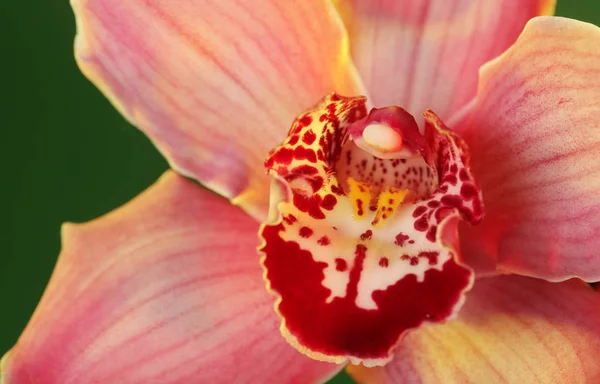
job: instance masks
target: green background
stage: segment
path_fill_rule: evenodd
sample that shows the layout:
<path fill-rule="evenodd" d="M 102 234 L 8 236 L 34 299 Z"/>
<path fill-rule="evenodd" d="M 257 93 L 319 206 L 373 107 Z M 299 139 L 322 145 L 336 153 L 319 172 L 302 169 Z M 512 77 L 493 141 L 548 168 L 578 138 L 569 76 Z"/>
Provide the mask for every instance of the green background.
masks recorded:
<path fill-rule="evenodd" d="M 81 75 L 73 59 L 74 18 L 67 0 L 31 1 L 0 1 L 0 37 L 2 41 L 0 65 L 2 82 L 0 161 L 4 164 L 0 187 L 1 221 L 0 242 L 0 355 L 14 344 L 32 313 L 50 276 L 60 248 L 59 230 L 62 222 L 69 221 L 80 222 L 92 219 L 125 203 L 155 181 L 167 168 L 167 164 L 144 136 L 126 122 L 92 84 Z M 591 22 L 600 26 L 600 0 L 564 0 L 558 4 L 557 14 Z M 346 375 L 333 380 L 338 383 L 351 382 Z"/>

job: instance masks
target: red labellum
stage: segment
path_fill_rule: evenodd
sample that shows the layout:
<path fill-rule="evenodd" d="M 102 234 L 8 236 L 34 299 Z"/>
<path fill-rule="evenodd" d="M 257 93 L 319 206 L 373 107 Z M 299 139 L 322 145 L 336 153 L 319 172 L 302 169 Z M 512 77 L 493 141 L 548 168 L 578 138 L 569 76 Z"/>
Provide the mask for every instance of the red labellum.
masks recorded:
<path fill-rule="evenodd" d="M 458 262 L 457 225 L 460 218 L 476 224 L 484 216 L 481 195 L 470 172 L 468 149 L 460 137 L 448 130 L 432 111 L 425 112 L 425 131 L 420 133 L 413 117 L 399 107 L 376 109 L 367 114 L 365 97 L 347 97 L 331 94 L 310 110 L 300 115 L 292 125 L 288 138 L 268 156 L 264 163 L 273 179 L 273 191 L 270 220 L 261 227 L 263 265 L 269 289 L 278 297 L 276 309 L 282 320 L 282 335 L 298 350 L 316 359 L 340 363 L 349 360 L 367 365 L 381 365 L 390 360 L 394 348 L 406 332 L 427 321 L 444 321 L 457 312 L 472 281 L 472 270 Z M 367 141 L 377 144 L 376 149 L 360 143 L 362 131 L 373 124 Z M 381 155 L 387 137 L 396 140 Z"/>

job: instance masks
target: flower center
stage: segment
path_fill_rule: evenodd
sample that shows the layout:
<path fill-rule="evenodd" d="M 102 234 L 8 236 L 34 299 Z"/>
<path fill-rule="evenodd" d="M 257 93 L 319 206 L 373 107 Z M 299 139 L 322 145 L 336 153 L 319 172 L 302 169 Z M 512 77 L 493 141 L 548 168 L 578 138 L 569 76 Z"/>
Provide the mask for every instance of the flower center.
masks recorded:
<path fill-rule="evenodd" d="M 365 97 L 342 97 L 333 93 L 295 120 L 285 141 L 271 152 L 264 164 L 272 177 L 271 207 L 268 221 L 261 227 L 263 263 L 268 287 L 278 298 L 276 309 L 282 320 L 282 335 L 298 350 L 316 359 L 340 363 L 349 360 L 367 365 L 382 365 L 390 359 L 395 346 L 408 329 L 417 327 L 425 321 L 443 321 L 458 310 L 472 281 L 472 271 L 458 262 L 457 222 L 461 219 L 476 223 L 484 216 L 481 197 L 468 167 L 468 150 L 460 138 L 446 128 L 432 111 L 425 112 L 425 132 L 421 134 L 413 117 L 398 106 L 367 111 Z"/>

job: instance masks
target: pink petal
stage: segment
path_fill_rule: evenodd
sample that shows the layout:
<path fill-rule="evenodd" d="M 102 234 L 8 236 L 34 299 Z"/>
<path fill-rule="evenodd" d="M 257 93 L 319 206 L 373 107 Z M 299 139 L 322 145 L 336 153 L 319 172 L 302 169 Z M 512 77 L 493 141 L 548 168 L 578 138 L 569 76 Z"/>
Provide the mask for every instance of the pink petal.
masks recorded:
<path fill-rule="evenodd" d="M 251 1 L 167 0 L 156 1 L 110 0 L 72 0 L 77 20 L 76 57 L 83 73 L 100 88 L 123 114 L 150 137 L 175 169 L 198 180 L 259 218 L 266 214 L 268 203 L 268 182 L 261 164 L 268 151 L 284 137 L 295 116 L 333 90 L 346 94 L 362 93 L 355 88 L 356 78 L 347 54 L 347 37 L 333 6 L 323 1 Z"/>
<path fill-rule="evenodd" d="M 595 383 L 600 382 L 600 366 L 597 361 L 600 348 L 600 295 L 581 282 L 576 280 L 555 284 L 529 278 L 512 276 L 478 280 L 457 320 L 441 325 L 433 325 L 409 334 L 400 347 L 393 361 L 384 367 L 369 369 L 359 366 L 349 366 L 350 373 L 361 383 Z"/>
<path fill-rule="evenodd" d="M 376 106 L 399 105 L 415 116 L 430 108 L 443 120 L 448 120 L 475 96 L 477 85 L 477 71 L 481 65 L 500 54 L 515 41 L 528 19 L 538 15 L 553 13 L 555 0 L 509 0 L 503 1 L 473 0 L 420 0 L 414 1 L 378 0 L 339 1 L 338 8 L 349 30 L 352 56 L 371 96 L 371 100 Z"/>
<path fill-rule="evenodd" d="M 472 168 L 482 187 L 487 216 L 482 225 L 463 231 L 463 251 L 470 264 L 486 264 L 493 267 L 496 262 L 499 270 L 557 281 L 577 276 L 589 281 L 600 281 L 600 132 L 600 29 L 592 25 L 568 19 L 547 17 L 531 20 L 516 44 L 504 55 L 482 68 L 480 89 L 471 128 L 464 136 L 472 149 Z"/>
<path fill-rule="evenodd" d="M 290 383 L 322 380 L 339 370 L 338 366 L 314 361 L 300 354 L 285 342 L 278 330 L 279 322 L 273 311 L 273 302 L 264 287 L 257 253 L 256 222 L 223 199 L 172 173 L 167 173 L 159 182 L 130 203 L 104 217 L 83 225 L 66 224 L 63 230 L 63 250 L 49 286 L 32 319 L 16 345 L 6 356 L 2 365 L 4 384 L 35 383 L 137 383 L 264 382 L 274 377 Z"/>

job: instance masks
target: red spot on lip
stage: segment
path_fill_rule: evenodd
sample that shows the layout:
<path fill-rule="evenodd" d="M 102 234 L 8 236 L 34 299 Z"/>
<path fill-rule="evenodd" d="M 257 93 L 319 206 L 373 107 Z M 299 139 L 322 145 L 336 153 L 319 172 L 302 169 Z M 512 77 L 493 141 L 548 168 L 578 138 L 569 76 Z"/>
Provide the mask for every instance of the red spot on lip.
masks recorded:
<path fill-rule="evenodd" d="M 291 136 L 290 137 L 288 140 L 288 145 L 293 145 L 291 146 L 296 145 L 299 140 L 299 136 L 296 134 L 295 134 Z"/>
<path fill-rule="evenodd" d="M 316 135 L 315 133 L 311 131 L 306 131 L 302 137 L 302 141 L 308 145 L 309 145 L 313 144 L 316 139 Z"/>
<path fill-rule="evenodd" d="M 319 172 L 317 168 L 313 166 L 304 164 L 306 165 L 301 165 L 294 168 L 290 170 L 290 173 L 300 175 L 306 175 L 308 176 L 317 174 Z"/>
<path fill-rule="evenodd" d="M 437 262 L 439 254 L 440 253 L 436 251 L 432 251 L 430 252 L 420 252 L 418 255 L 418 257 L 423 257 L 428 259 L 428 263 L 431 265 L 435 265 Z"/>
<path fill-rule="evenodd" d="M 297 219 L 294 215 L 290 214 L 287 214 L 289 215 L 283 217 L 283 221 L 287 223 L 289 225 L 291 225 L 298 220 Z"/>
<path fill-rule="evenodd" d="M 474 198 L 478 194 L 478 190 L 471 184 L 466 183 L 462 185 L 460 192 L 461 197 L 462 197 L 466 200 L 470 200 Z"/>
<path fill-rule="evenodd" d="M 340 186 L 336 185 L 332 185 L 331 187 L 331 191 L 335 194 L 339 196 L 344 195 L 344 191 L 343 190 Z"/>
<path fill-rule="evenodd" d="M 356 201 L 357 205 L 357 213 L 359 216 L 363 216 L 364 213 L 363 208 L 363 201 L 361 199 L 357 199 Z"/>
<path fill-rule="evenodd" d="M 278 235 L 283 226 L 266 226 L 261 233 L 266 242 L 262 250 L 266 256 L 264 263 L 271 288 L 283 298 L 278 305 L 279 312 L 285 319 L 288 330 L 300 340 L 302 344 L 311 350 L 330 355 L 351 355 L 361 358 L 378 358 L 387 357 L 388 350 L 395 344 L 402 333 L 421 324 L 424 320 L 437 321 L 447 318 L 451 313 L 460 293 L 470 283 L 470 271 L 458 265 L 451 259 L 444 264 L 441 270 L 433 269 L 426 271 L 422 282 L 417 281 L 416 275 L 409 274 L 386 289 L 372 292 L 372 297 L 377 306 L 378 310 L 365 310 L 356 306 L 357 286 L 362 270 L 367 248 L 357 245 L 345 297 L 335 297 L 330 303 L 326 302 L 332 291 L 322 285 L 326 263 L 315 261 L 310 252 L 300 249 L 298 242 L 285 241 Z M 345 263 L 347 271 L 348 263 L 335 261 L 337 271 Z"/>
<path fill-rule="evenodd" d="M 364 241 L 366 240 L 370 240 L 372 237 L 372 230 L 367 230 L 362 234 L 360 235 L 360 239 Z"/>
<path fill-rule="evenodd" d="M 347 263 L 344 259 L 338 258 L 335 259 L 336 269 L 338 271 L 343 272 L 347 270 Z"/>
<path fill-rule="evenodd" d="M 321 209 L 320 205 L 321 201 L 321 197 L 317 194 L 309 197 L 305 196 L 295 193 L 293 197 L 293 205 L 297 208 L 302 212 L 306 212 L 312 217 L 316 219 L 324 219 L 325 216 Z"/>
<path fill-rule="evenodd" d="M 448 174 L 444 176 L 443 181 L 445 183 L 449 183 L 453 185 L 456 185 L 457 183 L 457 179 L 455 175 L 452 174 Z"/>
<path fill-rule="evenodd" d="M 309 115 L 304 115 L 303 117 L 298 120 L 298 126 L 301 128 L 303 128 L 311 124 L 313 120 L 311 116 Z"/>
<path fill-rule="evenodd" d="M 461 197 L 457 195 L 444 195 L 440 200 L 442 204 L 450 206 L 457 208 L 461 208 L 463 204 L 463 201 Z"/>
<path fill-rule="evenodd" d="M 405 242 L 405 241 L 409 239 L 409 236 L 405 235 L 404 233 L 400 232 L 395 238 L 395 244 L 399 246 L 404 246 Z"/>
<path fill-rule="evenodd" d="M 427 218 L 424 216 L 414 222 L 414 228 L 419 231 L 421 232 L 425 232 L 428 228 L 429 226 Z"/>
<path fill-rule="evenodd" d="M 289 165 L 292 161 L 294 156 L 294 152 L 289 148 L 284 147 L 280 148 L 274 153 L 265 161 L 265 166 L 270 169 L 275 163 L 279 163 L 285 165 Z"/>
<path fill-rule="evenodd" d="M 427 240 L 434 242 L 436 241 L 437 230 L 437 226 L 433 226 L 429 228 L 426 235 Z"/>
<path fill-rule="evenodd" d="M 423 206 L 418 206 L 413 212 L 413 217 L 418 217 L 425 213 L 427 211 L 427 207 Z"/>
<path fill-rule="evenodd" d="M 384 257 L 382 257 L 379 261 L 379 266 L 384 267 L 388 267 L 389 263 L 389 262 L 388 258 Z"/>
<path fill-rule="evenodd" d="M 305 160 L 305 159 L 313 163 L 316 163 L 317 159 L 314 150 L 300 146 L 299 146 L 294 149 L 293 153 L 293 157 L 298 160 Z M 285 149 L 287 148 L 283 148 L 281 149 Z M 291 164 L 291 159 L 290 162 Z"/>
<path fill-rule="evenodd" d="M 332 210 L 335 206 L 337 203 L 337 199 L 334 195 L 330 194 L 329 194 L 324 197 L 322 202 L 321 203 L 321 207 L 322 207 L 327 210 Z"/>
<path fill-rule="evenodd" d="M 322 236 L 322 237 L 318 239 L 317 243 L 323 246 L 325 246 L 329 245 L 331 241 L 330 241 L 329 237 L 325 236 Z"/>
<path fill-rule="evenodd" d="M 304 226 L 300 228 L 299 232 L 299 236 L 303 237 L 304 238 L 308 238 L 313 234 L 313 230 L 310 228 L 306 226 Z"/>

